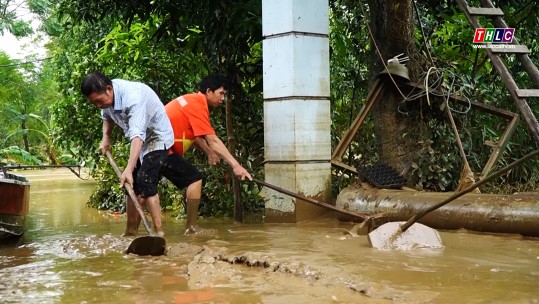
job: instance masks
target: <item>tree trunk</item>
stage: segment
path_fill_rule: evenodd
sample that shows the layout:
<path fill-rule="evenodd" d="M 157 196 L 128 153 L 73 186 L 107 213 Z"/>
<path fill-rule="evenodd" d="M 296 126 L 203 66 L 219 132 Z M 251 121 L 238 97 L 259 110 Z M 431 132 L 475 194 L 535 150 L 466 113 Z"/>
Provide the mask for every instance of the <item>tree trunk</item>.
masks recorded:
<path fill-rule="evenodd" d="M 58 162 L 56 158 L 56 154 L 53 147 L 51 145 L 47 144 L 47 152 L 50 162 L 51 165 L 55 165 L 59 163 Z"/>
<path fill-rule="evenodd" d="M 227 136 L 228 148 L 231 154 L 235 157 L 236 142 L 232 121 L 232 93 L 225 104 L 226 120 L 226 126 Z M 240 181 L 232 173 L 232 183 L 234 203 L 234 220 L 239 223 L 243 222 L 243 206 L 241 200 L 241 196 Z"/>
<path fill-rule="evenodd" d="M 23 133 L 23 141 L 25 149 L 25 151 L 29 152 L 30 154 L 30 149 L 28 137 L 27 133 Z M 21 128 L 22 130 L 26 130 L 26 123 L 24 119 L 21 123 Z"/>
<path fill-rule="evenodd" d="M 422 124 L 419 108 L 414 109 L 406 108 L 406 114 L 399 110 L 403 97 L 390 77 L 384 76 L 385 81 L 384 90 L 373 108 L 373 115 L 375 123 L 375 135 L 379 144 L 380 162 L 389 165 L 404 175 L 408 180 L 408 184 L 414 184 L 409 174 L 412 163 L 417 160 L 419 149 L 418 142 L 421 136 Z M 374 36 L 377 47 L 373 44 L 370 63 L 371 80 L 385 68 L 381 61 L 380 54 L 387 65 L 387 60 L 402 53 L 410 57 L 410 61 L 406 65 L 409 71 L 410 77 L 413 81 L 417 72 L 416 66 L 422 62 L 415 45 L 413 15 L 413 5 L 412 0 L 370 0 L 370 26 Z M 393 77 L 396 81 L 399 77 Z"/>

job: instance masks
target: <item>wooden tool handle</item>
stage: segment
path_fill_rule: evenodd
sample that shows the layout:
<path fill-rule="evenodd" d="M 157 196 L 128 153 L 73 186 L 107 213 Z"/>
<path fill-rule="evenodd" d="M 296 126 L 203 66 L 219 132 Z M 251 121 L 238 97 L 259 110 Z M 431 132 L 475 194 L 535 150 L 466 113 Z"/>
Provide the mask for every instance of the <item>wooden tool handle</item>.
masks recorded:
<path fill-rule="evenodd" d="M 137 197 L 132 187 L 129 183 L 124 183 L 124 187 L 127 191 L 135 207 L 139 213 L 142 218 L 143 222 L 144 225 L 147 231 L 151 236 L 155 236 L 155 234 L 149 225 L 146 218 L 142 208 L 140 204 L 138 202 Z M 121 178 L 122 172 L 119 168 L 115 162 L 111 153 L 109 150 L 106 150 L 106 155 L 108 158 L 109 162 L 113 168 L 119 178 Z"/>
<path fill-rule="evenodd" d="M 326 208 L 339 213 L 363 220 L 366 220 L 372 217 L 364 214 L 347 210 L 341 209 L 327 203 L 318 201 L 316 200 L 288 190 L 282 188 L 272 184 L 253 178 L 252 181 L 260 185 L 290 196 L 321 207 Z M 228 171 L 232 171 L 232 169 L 220 164 L 218 166 Z M 380 215 L 374 215 L 374 217 L 380 217 Z"/>

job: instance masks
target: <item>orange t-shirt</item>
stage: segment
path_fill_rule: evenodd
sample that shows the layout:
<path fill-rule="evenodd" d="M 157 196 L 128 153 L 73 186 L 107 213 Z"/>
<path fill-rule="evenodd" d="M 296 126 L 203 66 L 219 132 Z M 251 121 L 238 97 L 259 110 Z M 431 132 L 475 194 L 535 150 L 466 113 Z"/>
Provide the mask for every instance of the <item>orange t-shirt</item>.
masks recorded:
<path fill-rule="evenodd" d="M 186 94 L 175 99 L 168 103 L 165 107 L 166 112 L 170 120 L 174 133 L 174 144 L 170 150 L 183 156 L 186 151 L 190 148 L 194 141 L 195 137 L 216 134 L 212 126 L 211 127 L 209 112 L 207 102 L 203 93 L 198 93 Z"/>

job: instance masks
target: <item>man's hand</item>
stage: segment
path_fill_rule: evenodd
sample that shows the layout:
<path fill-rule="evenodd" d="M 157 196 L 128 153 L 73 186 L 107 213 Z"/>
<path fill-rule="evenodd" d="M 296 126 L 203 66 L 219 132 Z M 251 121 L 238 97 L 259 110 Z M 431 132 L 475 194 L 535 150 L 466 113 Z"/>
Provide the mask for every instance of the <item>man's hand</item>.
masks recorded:
<path fill-rule="evenodd" d="M 103 131 L 102 140 L 99 147 L 99 152 L 100 150 L 101 154 L 105 155 L 105 152 L 111 148 L 110 137 L 113 129 L 115 125 L 113 121 L 109 120 L 103 120 Z"/>
<path fill-rule="evenodd" d="M 194 144 L 197 148 L 202 150 L 203 152 L 207 154 L 208 159 L 208 163 L 211 165 L 216 165 L 219 163 L 220 159 L 219 155 L 211 149 L 206 140 L 204 137 L 195 137 L 194 142 Z"/>
<path fill-rule="evenodd" d="M 247 178 L 252 181 L 252 177 L 251 176 L 247 171 L 247 170 L 240 165 L 239 165 L 235 167 L 234 166 L 233 171 L 237 178 L 238 178 L 241 180 L 245 180 L 245 178 Z"/>
<path fill-rule="evenodd" d="M 107 138 L 103 138 L 100 144 L 99 149 L 100 153 L 104 155 L 106 150 L 110 150 L 111 146 L 110 140 L 107 136 Z"/>
<path fill-rule="evenodd" d="M 208 163 L 211 165 L 217 165 L 219 163 L 220 159 L 218 155 L 216 153 L 212 152 L 210 153 L 208 153 Z"/>
<path fill-rule="evenodd" d="M 123 188 L 125 183 L 127 183 L 132 186 L 133 186 L 133 176 L 132 171 L 125 169 L 127 170 L 124 170 L 120 178 L 120 187 Z"/>

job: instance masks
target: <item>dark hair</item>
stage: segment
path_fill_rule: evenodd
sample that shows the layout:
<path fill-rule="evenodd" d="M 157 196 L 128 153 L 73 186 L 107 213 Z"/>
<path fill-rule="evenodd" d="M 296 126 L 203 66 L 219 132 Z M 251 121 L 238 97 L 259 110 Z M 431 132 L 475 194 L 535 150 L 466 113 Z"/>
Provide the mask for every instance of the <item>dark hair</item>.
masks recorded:
<path fill-rule="evenodd" d="M 203 93 L 205 93 L 208 88 L 212 91 L 214 91 L 222 87 L 226 90 L 227 84 L 226 85 L 226 80 L 222 77 L 218 75 L 210 75 L 208 76 L 207 76 L 203 79 L 202 80 L 199 85 L 199 91 Z"/>
<path fill-rule="evenodd" d="M 112 81 L 106 76 L 99 72 L 94 72 L 85 76 L 81 84 L 81 91 L 84 96 L 87 97 L 94 92 L 99 93 L 105 92 L 108 85 L 112 85 Z"/>

